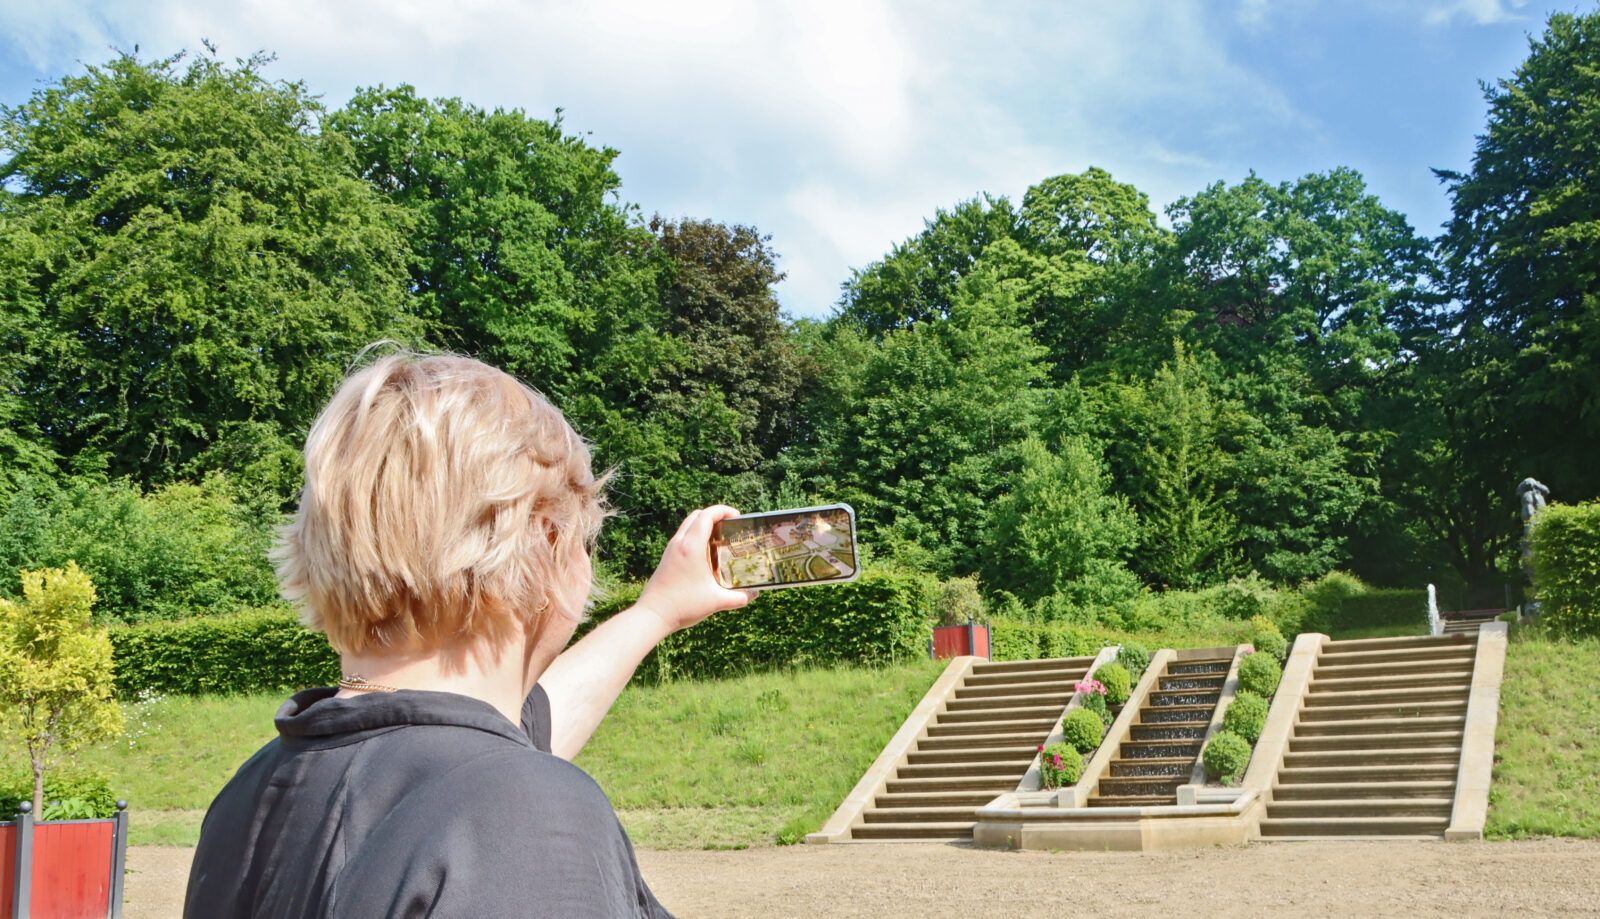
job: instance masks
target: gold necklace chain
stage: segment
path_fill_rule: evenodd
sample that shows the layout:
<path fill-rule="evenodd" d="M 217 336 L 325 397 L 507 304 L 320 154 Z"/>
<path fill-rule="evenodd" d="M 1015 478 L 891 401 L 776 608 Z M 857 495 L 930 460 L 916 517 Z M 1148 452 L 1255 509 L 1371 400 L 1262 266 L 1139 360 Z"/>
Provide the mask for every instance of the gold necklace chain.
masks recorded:
<path fill-rule="evenodd" d="M 365 691 L 387 693 L 391 693 L 399 691 L 396 687 L 371 682 L 359 674 L 354 674 L 347 676 L 342 676 L 337 685 L 342 689 L 357 691 Z"/>

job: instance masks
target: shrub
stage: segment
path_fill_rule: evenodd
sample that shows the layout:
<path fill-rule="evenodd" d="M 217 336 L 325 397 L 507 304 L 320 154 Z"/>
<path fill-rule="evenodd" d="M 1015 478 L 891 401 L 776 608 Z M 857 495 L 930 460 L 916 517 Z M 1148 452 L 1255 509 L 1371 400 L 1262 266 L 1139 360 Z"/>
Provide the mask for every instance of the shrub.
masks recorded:
<path fill-rule="evenodd" d="M 1248 691 L 1241 691 L 1235 697 L 1225 712 L 1222 724 L 1223 729 L 1237 734 L 1253 745 L 1258 741 L 1265 724 L 1269 708 L 1268 703 L 1260 696 Z"/>
<path fill-rule="evenodd" d="M 1080 707 L 1069 711 L 1064 719 L 1062 728 L 1065 742 L 1081 753 L 1091 753 L 1098 747 L 1106 729 L 1106 725 L 1099 714 L 1087 708 Z"/>
<path fill-rule="evenodd" d="M 1112 722 L 1113 717 L 1109 710 L 1106 687 L 1098 679 L 1090 678 L 1076 682 L 1075 688 L 1079 698 L 1080 707 L 1093 712 L 1099 716 L 1104 724 L 1108 726 Z"/>
<path fill-rule="evenodd" d="M 1265 698 L 1270 698 L 1274 693 L 1281 678 L 1282 672 L 1280 664 L 1276 659 L 1265 653 L 1249 654 L 1241 663 L 1238 672 L 1239 688 Z"/>
<path fill-rule="evenodd" d="M 1365 594 L 1345 599 L 1331 625 L 1331 629 L 1340 630 L 1402 626 L 1417 626 L 1420 630 L 1427 619 L 1426 589 L 1369 589 Z"/>
<path fill-rule="evenodd" d="M 1129 671 L 1119 663 L 1111 662 L 1101 665 L 1094 673 L 1094 677 L 1104 685 L 1106 691 L 1105 700 L 1109 705 L 1120 705 L 1126 702 L 1131 692 L 1131 681 Z"/>
<path fill-rule="evenodd" d="M 969 622 L 986 622 L 984 606 L 977 578 L 970 576 L 946 579 L 940 586 L 938 605 L 938 618 L 941 626 L 963 625 Z"/>
<path fill-rule="evenodd" d="M 1071 744 L 1058 742 L 1047 746 L 1040 745 L 1039 749 L 1041 760 L 1041 786 L 1046 789 L 1055 789 L 1074 785 L 1081 777 L 1084 766 L 1082 755 Z"/>
<path fill-rule="evenodd" d="M 226 616 L 150 623 L 111 629 L 118 694 L 126 699 L 146 690 L 163 694 L 194 695 L 204 693 L 235 694 L 278 691 L 334 684 L 340 676 L 340 659 L 321 634 L 303 627 L 294 614 L 279 610 L 261 610 Z"/>
<path fill-rule="evenodd" d="M 991 658 L 997 661 L 1024 660 L 1059 657 L 1077 657 L 1095 654 L 1104 645 L 1084 629 L 1054 623 L 1032 622 L 996 618 L 991 621 Z"/>
<path fill-rule="evenodd" d="M 1116 660 L 1125 667 L 1129 674 L 1131 680 L 1138 680 L 1147 668 L 1150 661 L 1150 652 L 1141 645 L 1133 642 L 1124 642 L 1121 646 Z"/>
<path fill-rule="evenodd" d="M 55 770 L 45 776 L 43 813 L 34 815 L 45 820 L 110 818 L 116 815 L 116 798 L 107 779 L 101 774 L 72 770 Z M 33 781 L 31 774 L 17 773 L 0 780 L 0 820 L 12 820 L 18 812 L 21 803 L 32 801 Z"/>
<path fill-rule="evenodd" d="M 1532 543 L 1535 592 L 1540 604 L 1540 620 L 1554 633 L 1567 637 L 1600 636 L 1600 502 L 1588 502 L 1578 505 L 1551 504 L 1537 514 L 1532 532 Z"/>
<path fill-rule="evenodd" d="M 1220 781 L 1226 785 L 1232 785 L 1242 777 L 1251 755 L 1251 746 L 1245 739 L 1230 731 L 1224 730 L 1216 734 L 1206 746 L 1203 755 L 1203 763 L 1209 777 Z"/>
<path fill-rule="evenodd" d="M 1252 620 L 1253 630 L 1251 636 L 1251 642 L 1257 652 L 1263 653 L 1281 661 L 1287 656 L 1288 642 L 1272 620 L 1258 616 Z"/>
<path fill-rule="evenodd" d="M 1367 592 L 1369 588 L 1359 579 L 1345 572 L 1333 571 L 1302 587 L 1299 595 L 1309 604 L 1302 625 L 1302 631 L 1328 633 L 1340 618 L 1344 603 Z"/>

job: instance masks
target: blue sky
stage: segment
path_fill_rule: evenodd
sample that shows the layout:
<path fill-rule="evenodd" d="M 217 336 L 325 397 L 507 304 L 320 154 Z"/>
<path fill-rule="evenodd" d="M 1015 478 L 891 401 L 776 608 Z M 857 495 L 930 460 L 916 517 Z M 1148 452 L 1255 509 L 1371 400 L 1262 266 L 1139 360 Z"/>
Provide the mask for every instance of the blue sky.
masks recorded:
<path fill-rule="evenodd" d="M 984 191 L 1017 196 L 1041 178 L 1098 165 L 1147 192 L 1158 209 L 1219 179 L 1234 182 L 1252 170 L 1274 182 L 1345 164 L 1362 172 L 1378 196 L 1431 236 L 1448 213 L 1447 200 L 1429 167 L 1465 168 L 1485 113 L 1478 82 L 1510 75 L 1550 11 L 1594 9 L 1593 3 L 1528 0 L 1213 0 L 1107 0 L 1101 3 L 851 2 L 533 2 L 529 0 L 244 0 L 210 3 L 187 0 L 0 0 L 0 102 L 15 105 L 39 85 L 136 44 L 145 56 L 198 48 L 205 37 L 230 59 L 263 48 L 279 55 L 270 75 L 304 80 L 331 105 L 343 103 L 355 86 L 409 82 L 425 93 L 549 115 L 561 107 L 568 127 L 618 150 L 624 197 L 650 212 L 753 224 L 771 235 L 788 276 L 778 294 L 793 315 L 826 315 L 847 275 L 916 231 L 933 210 Z"/>

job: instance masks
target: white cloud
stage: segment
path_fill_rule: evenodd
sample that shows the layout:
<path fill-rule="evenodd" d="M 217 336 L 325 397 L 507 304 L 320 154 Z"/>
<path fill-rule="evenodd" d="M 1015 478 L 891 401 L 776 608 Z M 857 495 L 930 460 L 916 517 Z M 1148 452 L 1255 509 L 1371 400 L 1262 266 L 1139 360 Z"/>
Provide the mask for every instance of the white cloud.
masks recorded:
<path fill-rule="evenodd" d="M 1527 5 L 1528 0 L 1449 0 L 1449 2 L 1434 4 L 1424 14 L 1424 23 L 1431 26 L 1447 25 L 1457 19 L 1462 19 L 1478 25 L 1489 25 L 1521 19 L 1514 12 Z"/>
<path fill-rule="evenodd" d="M 46 79 L 136 43 L 145 55 L 164 54 L 211 39 L 227 58 L 265 49 L 279 54 L 273 75 L 304 80 L 336 106 L 358 85 L 411 82 L 427 95 L 458 95 L 480 105 L 518 107 L 542 117 L 563 106 L 568 129 L 592 132 L 592 141 L 619 148 L 625 196 L 650 211 L 751 223 L 772 234 L 789 276 L 780 291 L 786 305 L 799 315 L 826 312 L 849 270 L 877 258 L 938 208 L 983 191 L 1016 195 L 1044 176 L 1103 164 L 1149 193 L 1158 206 L 1228 172 L 1264 131 L 1313 137 L 1319 129 L 1286 96 L 1225 51 L 1229 17 L 1199 0 L 1138 4 L 950 4 L 887 0 L 792 0 L 768 5 L 716 0 L 669 4 L 616 0 L 578 4 L 506 0 L 441 3 L 412 0 L 251 0 L 214 7 L 199 0 L 123 0 L 95 5 L 84 0 L 23 6 L 0 22 L 0 37 Z M 1238 16 L 1256 15 L 1259 0 L 1244 0 Z"/>

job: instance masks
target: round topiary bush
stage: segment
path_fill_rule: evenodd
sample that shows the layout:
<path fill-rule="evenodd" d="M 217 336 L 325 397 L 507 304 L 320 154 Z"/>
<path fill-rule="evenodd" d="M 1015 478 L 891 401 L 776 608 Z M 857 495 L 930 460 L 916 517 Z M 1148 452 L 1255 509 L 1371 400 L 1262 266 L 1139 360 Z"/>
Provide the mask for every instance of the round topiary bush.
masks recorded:
<path fill-rule="evenodd" d="M 1139 644 L 1131 642 L 1126 642 L 1121 645 L 1116 661 L 1126 668 L 1132 681 L 1140 678 L 1149 664 L 1150 654 L 1148 650 Z"/>
<path fill-rule="evenodd" d="M 1281 678 L 1282 670 L 1278 660 L 1266 653 L 1254 653 L 1246 657 L 1239 667 L 1238 674 L 1240 688 L 1264 698 L 1270 698 L 1274 693 Z"/>
<path fill-rule="evenodd" d="M 1098 747 L 1105 731 L 1106 726 L 1098 713 L 1085 708 L 1079 708 L 1068 712 L 1062 727 L 1065 742 L 1081 753 L 1090 753 Z"/>
<path fill-rule="evenodd" d="M 1048 746 L 1041 746 L 1041 786 L 1046 789 L 1053 789 L 1074 785 L 1082 775 L 1084 765 L 1081 753 L 1068 743 L 1056 743 Z"/>
<path fill-rule="evenodd" d="M 1105 700 L 1110 705 L 1120 705 L 1126 702 L 1131 692 L 1131 678 L 1128 670 L 1119 663 L 1112 662 L 1100 666 L 1094 673 L 1095 678 L 1101 682 L 1106 689 Z"/>
<path fill-rule="evenodd" d="M 1259 740 L 1268 712 L 1268 702 L 1252 692 L 1243 691 L 1238 693 L 1224 714 L 1222 725 L 1224 730 L 1236 733 L 1251 744 Z"/>
<path fill-rule="evenodd" d="M 1209 777 L 1220 781 L 1226 785 L 1232 785 L 1242 776 L 1251 755 L 1251 745 L 1238 735 L 1230 731 L 1224 730 L 1215 735 L 1206 746 L 1203 755 L 1204 766 Z"/>
<path fill-rule="evenodd" d="M 1271 620 L 1264 617 L 1257 617 L 1251 620 L 1252 627 L 1251 642 L 1257 652 L 1267 654 L 1280 661 L 1285 658 L 1288 650 L 1288 642 L 1278 628 Z"/>
<path fill-rule="evenodd" d="M 1080 696 L 1080 707 L 1097 715 L 1101 720 L 1104 726 L 1108 726 L 1114 720 L 1109 710 L 1106 695 L 1103 688 L 1099 690 L 1082 692 Z"/>

